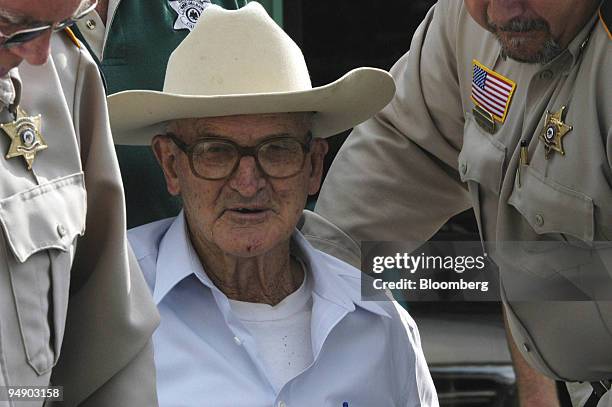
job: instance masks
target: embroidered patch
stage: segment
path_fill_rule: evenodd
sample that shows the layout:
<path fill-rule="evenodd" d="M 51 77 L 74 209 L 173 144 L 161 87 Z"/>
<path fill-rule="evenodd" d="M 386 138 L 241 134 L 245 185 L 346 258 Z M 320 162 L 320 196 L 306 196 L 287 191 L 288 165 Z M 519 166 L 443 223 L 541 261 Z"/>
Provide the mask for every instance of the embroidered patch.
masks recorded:
<path fill-rule="evenodd" d="M 203 11 L 211 4 L 209 0 L 170 0 L 169 4 L 178 16 L 173 28 L 176 30 L 185 29 L 192 31 Z"/>
<path fill-rule="evenodd" d="M 473 60 L 473 76 L 471 100 L 478 106 L 491 114 L 497 122 L 504 123 L 510 104 L 514 92 L 516 88 L 516 83 L 483 65 L 478 60 Z"/>

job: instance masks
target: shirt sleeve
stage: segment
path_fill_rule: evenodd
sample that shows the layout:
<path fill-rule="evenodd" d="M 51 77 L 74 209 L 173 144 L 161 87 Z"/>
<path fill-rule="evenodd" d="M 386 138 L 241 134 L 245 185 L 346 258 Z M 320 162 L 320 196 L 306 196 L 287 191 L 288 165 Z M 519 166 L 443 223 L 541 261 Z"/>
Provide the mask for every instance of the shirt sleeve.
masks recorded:
<path fill-rule="evenodd" d="M 157 406 L 151 336 L 160 319 L 137 262 L 127 243 L 124 194 L 110 130 L 105 95 L 98 70 L 86 51 L 80 50 L 72 67 L 78 67 L 76 72 L 60 73 L 62 84 L 74 83 L 72 115 L 80 149 L 87 194 L 87 214 L 85 235 L 79 240 L 71 273 L 71 291 L 62 354 L 58 365 L 53 372 L 53 382 L 64 387 L 64 398 L 66 405 L 96 406 L 107 405 Z"/>
<path fill-rule="evenodd" d="M 451 217 L 470 207 L 469 195 L 459 178 L 457 170 L 458 155 L 461 148 L 464 119 L 456 61 L 456 30 L 463 3 L 452 0 L 440 2 L 432 8 L 414 35 L 410 50 L 390 69 L 398 90 L 391 103 L 374 117 L 355 128 L 337 155 L 323 185 L 315 210 L 322 217 L 333 223 L 356 242 L 367 240 L 427 240 Z M 313 236 L 325 235 L 329 230 L 329 224 L 306 213 L 304 233 Z M 335 250 L 313 242 L 316 246 L 335 255 Z M 346 249 L 338 247 L 338 253 Z"/>

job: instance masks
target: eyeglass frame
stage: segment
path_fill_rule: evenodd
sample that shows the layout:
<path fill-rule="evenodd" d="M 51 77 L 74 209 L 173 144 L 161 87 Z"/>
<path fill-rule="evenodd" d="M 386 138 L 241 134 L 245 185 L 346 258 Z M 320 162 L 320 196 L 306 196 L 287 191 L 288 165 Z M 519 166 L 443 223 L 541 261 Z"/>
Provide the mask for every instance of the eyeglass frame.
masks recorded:
<path fill-rule="evenodd" d="M 240 163 L 242 157 L 253 157 L 259 171 L 268 177 L 275 179 L 285 179 L 290 178 L 298 174 L 303 169 L 306 162 L 306 156 L 311 150 L 312 142 L 314 138 L 309 130 L 303 142 L 292 137 L 286 136 L 273 137 L 263 140 L 254 146 L 242 146 L 228 139 L 216 137 L 208 137 L 200 138 L 193 143 L 189 144 L 185 143 L 175 134 L 171 132 L 167 132 L 165 136 L 171 139 L 178 148 L 187 155 L 192 173 L 199 178 L 212 181 L 224 180 L 229 178 L 234 174 Z M 223 142 L 232 145 L 238 153 L 238 157 L 232 169 L 226 176 L 218 178 L 211 178 L 205 177 L 197 173 L 193 160 L 193 151 L 197 145 L 208 141 Z M 302 162 L 298 170 L 290 175 L 279 177 L 270 175 L 264 170 L 259 161 L 258 154 L 260 148 L 266 144 L 274 141 L 288 139 L 292 140 L 298 143 L 302 150 Z"/>
<path fill-rule="evenodd" d="M 74 15 L 67 19 L 59 22 L 21 30 L 18 30 L 9 35 L 7 35 L 0 31 L 0 49 L 7 49 L 21 45 L 33 40 L 44 34 L 48 30 L 50 29 L 54 32 L 60 31 L 74 25 L 79 20 L 83 18 L 88 14 L 95 9 L 98 3 L 98 0 L 94 0 L 92 4 L 79 13 Z M 37 33 L 25 41 L 9 42 L 14 38 L 20 35 L 27 34 L 29 33 Z"/>

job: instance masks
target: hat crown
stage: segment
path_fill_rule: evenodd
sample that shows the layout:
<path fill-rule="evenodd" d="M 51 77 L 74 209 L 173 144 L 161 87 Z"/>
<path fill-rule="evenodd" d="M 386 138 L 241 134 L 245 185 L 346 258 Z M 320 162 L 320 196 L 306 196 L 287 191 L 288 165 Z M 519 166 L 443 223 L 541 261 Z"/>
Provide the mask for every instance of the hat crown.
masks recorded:
<path fill-rule="evenodd" d="M 312 89 L 311 83 L 304 57 L 300 49 L 288 35 L 270 18 L 265 10 L 259 3 L 253 2 L 238 10 L 225 10 L 217 6 L 209 6 L 202 15 L 193 30 L 171 55 L 168 64 L 163 91 L 171 94 L 205 96 L 292 92 Z"/>

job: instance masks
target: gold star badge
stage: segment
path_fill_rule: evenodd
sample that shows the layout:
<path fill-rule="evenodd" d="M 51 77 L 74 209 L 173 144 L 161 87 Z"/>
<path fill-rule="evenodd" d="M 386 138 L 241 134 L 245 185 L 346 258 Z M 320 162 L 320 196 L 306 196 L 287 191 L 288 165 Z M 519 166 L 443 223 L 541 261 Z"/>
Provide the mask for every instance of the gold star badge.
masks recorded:
<path fill-rule="evenodd" d="M 11 140 L 11 144 L 8 152 L 5 157 L 8 159 L 15 157 L 22 156 L 26 162 L 28 170 L 32 170 L 32 165 L 37 153 L 38 152 L 48 147 L 41 133 L 41 124 L 42 120 L 40 114 L 36 116 L 28 116 L 26 112 L 18 106 L 15 121 L 8 123 L 0 124 L 0 127 Z"/>
<path fill-rule="evenodd" d="M 573 129 L 573 127 L 563 122 L 563 118 L 566 106 L 562 106 L 560 110 L 555 113 L 547 112 L 546 116 L 545 125 L 539 136 L 540 140 L 543 141 L 545 150 L 545 158 L 549 159 L 552 150 L 559 152 L 562 156 L 566 154 L 563 148 L 562 138 Z"/>

